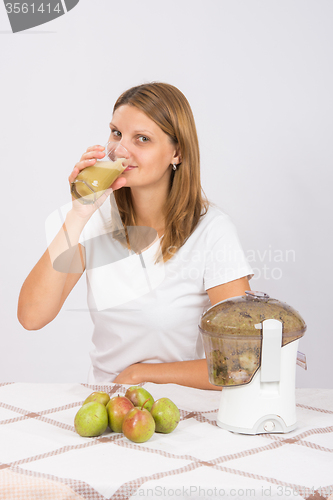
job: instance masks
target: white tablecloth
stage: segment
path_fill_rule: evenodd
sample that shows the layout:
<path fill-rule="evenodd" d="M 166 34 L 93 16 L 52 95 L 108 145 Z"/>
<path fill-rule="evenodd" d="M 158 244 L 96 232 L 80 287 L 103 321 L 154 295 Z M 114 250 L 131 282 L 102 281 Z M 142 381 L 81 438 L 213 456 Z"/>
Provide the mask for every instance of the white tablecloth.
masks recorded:
<path fill-rule="evenodd" d="M 175 431 L 167 435 L 155 433 L 147 443 L 135 444 L 122 435 L 107 430 L 102 436 L 95 438 L 82 438 L 74 430 L 74 417 L 85 398 L 94 390 L 103 390 L 112 395 L 124 394 L 127 387 L 113 384 L 106 386 L 90 386 L 82 384 L 36 384 L 10 383 L 0 385 L 0 500 L 98 500 L 113 499 L 118 500 L 148 498 L 215 500 L 221 498 L 282 499 L 286 498 L 321 499 L 333 498 L 333 389 L 296 389 L 298 428 L 289 434 L 271 434 L 252 436 L 235 434 L 217 427 L 216 418 L 220 395 L 219 391 L 204 391 L 171 384 L 161 385 L 147 383 L 142 385 L 156 398 L 169 397 L 181 410 L 181 420 Z"/>

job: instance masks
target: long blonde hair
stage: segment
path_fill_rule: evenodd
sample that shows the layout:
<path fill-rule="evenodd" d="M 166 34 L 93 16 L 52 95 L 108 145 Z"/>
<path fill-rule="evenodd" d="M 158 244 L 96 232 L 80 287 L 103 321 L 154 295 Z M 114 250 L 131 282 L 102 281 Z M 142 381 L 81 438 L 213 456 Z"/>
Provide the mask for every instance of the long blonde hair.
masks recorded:
<path fill-rule="evenodd" d="M 184 243 L 194 230 L 200 219 L 207 211 L 209 204 L 202 190 L 200 178 L 200 159 L 198 139 L 193 114 L 187 99 L 180 90 L 170 84 L 154 82 L 134 87 L 126 91 L 119 97 L 114 106 L 113 112 L 122 105 L 131 105 L 143 112 L 161 128 L 179 148 L 182 162 L 178 166 L 176 171 L 172 170 L 170 182 L 170 189 L 164 212 L 165 216 L 165 230 L 161 245 L 163 261 L 168 261 Z M 124 227 L 137 225 L 130 189 L 125 187 L 113 192 Z M 119 233 L 119 240 L 123 237 Z"/>

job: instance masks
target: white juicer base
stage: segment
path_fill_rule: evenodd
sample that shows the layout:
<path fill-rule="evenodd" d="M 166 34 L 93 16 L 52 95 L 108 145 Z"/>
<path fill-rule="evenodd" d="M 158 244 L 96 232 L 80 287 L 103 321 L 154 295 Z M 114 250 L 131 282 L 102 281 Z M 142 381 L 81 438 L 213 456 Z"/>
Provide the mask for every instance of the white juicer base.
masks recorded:
<path fill-rule="evenodd" d="M 295 340 L 281 348 L 281 361 L 280 380 L 272 382 L 261 382 L 261 367 L 256 373 L 252 381 L 246 385 L 225 387 L 222 389 L 220 405 L 217 420 L 217 425 L 232 432 L 249 434 L 272 433 L 286 433 L 295 429 L 297 425 L 296 416 L 295 391 L 295 384 L 297 349 L 299 341 Z"/>
<path fill-rule="evenodd" d="M 287 427 L 283 419 L 276 415 L 266 415 L 258 420 L 255 424 L 252 429 L 230 426 L 222 422 L 217 419 L 217 425 L 222 428 L 229 431 L 242 434 L 254 435 L 258 434 L 271 433 L 286 433 L 290 432 L 297 427 L 296 421 L 293 425 Z"/>

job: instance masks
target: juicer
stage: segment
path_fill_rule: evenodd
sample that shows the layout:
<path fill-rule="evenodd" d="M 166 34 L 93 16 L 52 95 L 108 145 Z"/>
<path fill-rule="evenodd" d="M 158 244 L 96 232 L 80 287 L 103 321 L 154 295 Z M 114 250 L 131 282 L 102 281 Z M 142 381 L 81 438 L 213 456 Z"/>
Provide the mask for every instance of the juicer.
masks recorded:
<path fill-rule="evenodd" d="M 286 433 L 295 429 L 297 424 L 296 417 L 295 390 L 296 362 L 306 368 L 304 355 L 298 354 L 298 344 L 306 329 L 306 324 L 297 311 L 285 303 L 279 301 L 262 292 L 246 291 L 245 295 L 222 301 L 209 308 L 201 317 L 199 326 L 205 350 L 210 383 L 222 387 L 220 404 L 217 420 L 218 427 L 234 432 L 248 434 L 277 433 Z"/>

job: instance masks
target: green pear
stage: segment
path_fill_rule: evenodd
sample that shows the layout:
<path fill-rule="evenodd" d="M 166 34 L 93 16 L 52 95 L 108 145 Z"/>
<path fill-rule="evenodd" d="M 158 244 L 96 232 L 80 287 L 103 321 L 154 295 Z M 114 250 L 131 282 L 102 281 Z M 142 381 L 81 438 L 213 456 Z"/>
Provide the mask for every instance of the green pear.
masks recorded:
<path fill-rule="evenodd" d="M 105 405 L 106 406 L 110 399 L 110 395 L 105 392 L 101 391 L 96 391 L 98 392 L 94 392 L 87 397 L 83 404 L 85 404 L 89 402 L 98 402 Z"/>
<path fill-rule="evenodd" d="M 103 434 L 106 429 L 108 425 L 108 416 L 106 408 L 104 404 L 97 402 L 88 402 L 81 407 L 76 414 L 74 421 L 74 425 L 77 432 L 80 436 L 87 437 L 94 437 Z"/>
<path fill-rule="evenodd" d="M 125 397 L 126 397 L 132 402 L 135 407 L 141 407 L 146 401 L 145 407 L 149 412 L 154 402 L 154 400 L 151 394 L 145 389 L 139 386 L 132 386 L 126 390 Z"/>
<path fill-rule="evenodd" d="M 142 443 L 147 441 L 151 438 L 154 433 L 155 429 L 155 423 L 153 418 L 151 414 L 148 410 L 144 408 L 134 407 L 127 413 L 123 421 L 122 427 L 122 431 L 125 436 L 130 440 L 136 443 Z"/>
<path fill-rule="evenodd" d="M 180 414 L 179 410 L 175 404 L 171 400 L 167 398 L 161 398 L 155 401 L 151 409 L 151 414 L 154 419 L 156 428 L 156 432 L 163 433 L 169 433 L 173 431 L 177 426 L 180 420 Z"/>
<path fill-rule="evenodd" d="M 118 395 L 110 399 L 106 407 L 108 415 L 110 429 L 115 432 L 122 432 L 122 426 L 125 415 L 134 407 L 133 403 L 126 397 Z"/>

